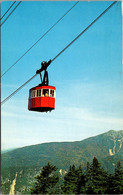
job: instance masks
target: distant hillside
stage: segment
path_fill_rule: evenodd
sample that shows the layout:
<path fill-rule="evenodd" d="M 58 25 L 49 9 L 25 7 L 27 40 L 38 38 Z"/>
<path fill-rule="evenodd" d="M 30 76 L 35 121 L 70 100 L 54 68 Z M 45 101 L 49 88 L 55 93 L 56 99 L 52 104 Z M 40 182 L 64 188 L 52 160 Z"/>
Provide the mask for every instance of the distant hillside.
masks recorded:
<path fill-rule="evenodd" d="M 10 148 L 12 149 L 1 150 L 1 154 L 14 150 L 16 149 L 14 148 Z"/>
<path fill-rule="evenodd" d="M 21 191 L 25 192 L 24 184 L 26 183 L 33 182 L 32 179 L 35 174 L 39 171 L 42 166 L 46 165 L 48 161 L 55 165 L 60 169 L 64 170 L 68 169 L 70 165 L 74 164 L 77 165 L 82 165 L 85 169 L 87 161 L 91 162 L 94 156 L 101 162 L 105 169 L 111 172 L 113 171 L 116 164 L 117 160 L 123 161 L 123 130 L 117 131 L 111 130 L 106 133 L 80 141 L 72 142 L 59 142 L 61 143 L 56 142 L 40 144 L 21 148 L 2 154 L 2 182 L 4 183 L 3 188 L 9 194 L 9 187 L 15 177 L 16 173 L 17 173 L 16 191 Z M 5 185 L 7 186 L 8 190 L 6 190 Z M 26 188 L 26 193 L 28 191 Z"/>

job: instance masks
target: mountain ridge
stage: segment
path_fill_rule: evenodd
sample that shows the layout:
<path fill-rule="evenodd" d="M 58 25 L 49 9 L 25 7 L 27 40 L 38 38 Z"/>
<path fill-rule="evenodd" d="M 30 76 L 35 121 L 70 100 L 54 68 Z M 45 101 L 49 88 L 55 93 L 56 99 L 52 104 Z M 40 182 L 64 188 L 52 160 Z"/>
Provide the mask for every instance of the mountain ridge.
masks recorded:
<path fill-rule="evenodd" d="M 26 160 L 27 164 L 27 166 L 30 165 L 35 165 L 37 161 L 37 160 L 41 162 L 40 158 L 44 160 L 44 161 L 51 160 L 54 164 L 57 159 L 57 163 L 61 166 L 62 163 L 58 162 L 59 161 L 66 161 L 64 160 L 68 158 L 64 155 L 65 151 L 70 161 L 68 161 L 72 163 L 78 164 L 81 160 L 85 163 L 85 161 L 89 160 L 90 161 L 95 155 L 100 161 L 102 157 L 103 158 L 110 156 L 118 155 L 119 151 L 121 151 L 122 150 L 123 130 L 117 131 L 111 130 L 107 132 L 99 135 L 90 137 L 80 141 L 66 142 L 52 142 L 37 144 L 35 145 L 27 146 L 13 150 L 3 154 L 3 160 L 8 158 L 11 162 L 9 163 L 10 167 L 19 163 L 19 164 L 24 165 Z M 68 166 L 68 163 L 63 162 L 67 165 L 66 166 L 61 168 L 64 168 Z M 75 163 L 75 162 L 78 157 L 78 163 L 77 162 Z M 42 166 L 44 166 L 44 163 L 41 163 Z M 14 156 L 16 156 L 15 160 L 14 161 Z M 6 164 L 5 162 L 3 166 L 7 165 Z M 26 158 L 28 155 L 28 159 Z M 31 158 L 33 158 L 32 162 Z"/>
<path fill-rule="evenodd" d="M 37 146 L 43 144 L 59 143 L 69 143 L 80 142 L 91 138 L 101 135 L 99 136 L 107 134 L 105 135 L 107 135 L 111 133 L 111 132 L 116 133 L 120 133 L 121 132 L 122 134 L 123 130 L 116 130 L 118 131 L 114 130 L 109 130 L 108 132 L 102 133 L 101 134 L 89 137 L 82 140 L 76 141 L 63 141 L 59 142 L 61 141 L 47 142 L 41 143 L 30 145 L 17 148 L 6 149 L 5 151 L 8 152 L 9 152 L 20 149 L 33 146 Z M 4 153 L 4 150 L 0 150 L 3 152 L 1 153 Z"/>
<path fill-rule="evenodd" d="M 86 168 L 87 162 L 92 162 L 94 155 L 102 165 L 107 171 L 111 173 L 113 172 L 118 160 L 120 160 L 123 164 L 123 130 L 116 131 L 110 130 L 109 132 L 103 133 L 99 135 L 90 137 L 80 141 L 66 142 L 51 142 L 38 144 L 24 147 L 13 150 L 2 154 L 1 166 L 2 168 L 2 174 L 3 192 L 8 195 L 9 189 L 17 174 L 16 188 L 16 192 L 24 192 L 26 193 L 30 191 L 29 189 L 34 181 L 34 176 L 38 174 L 42 167 L 46 165 L 49 162 L 57 167 L 60 172 L 66 172 L 71 164 L 77 166 L 81 165 L 84 171 Z"/>

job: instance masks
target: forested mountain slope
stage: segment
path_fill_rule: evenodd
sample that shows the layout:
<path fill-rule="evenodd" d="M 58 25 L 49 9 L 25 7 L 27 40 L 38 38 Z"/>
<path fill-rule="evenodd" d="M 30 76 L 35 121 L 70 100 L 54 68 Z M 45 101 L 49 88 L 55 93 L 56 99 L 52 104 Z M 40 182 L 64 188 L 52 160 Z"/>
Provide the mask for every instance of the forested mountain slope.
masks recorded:
<path fill-rule="evenodd" d="M 106 133 L 93 137 L 91 137 L 81 141 L 69 142 L 57 142 L 47 143 L 30 146 L 25 147 L 13 150 L 6 153 L 2 154 L 2 159 L 1 163 L 2 167 L 2 182 L 4 190 L 8 193 L 10 189 L 9 187 L 16 175 L 17 182 L 16 180 L 16 187 L 18 190 L 21 186 L 21 192 L 24 191 L 24 185 L 27 184 L 32 183 L 34 175 L 40 170 L 40 168 L 48 163 L 48 161 L 57 166 L 59 170 L 67 170 L 70 165 L 74 165 L 78 166 L 81 164 L 84 170 L 86 167 L 87 161 L 91 162 L 94 156 L 99 160 L 106 170 L 113 172 L 115 166 L 117 161 L 119 160 L 123 161 L 123 130 L 117 131 L 111 130 Z"/>

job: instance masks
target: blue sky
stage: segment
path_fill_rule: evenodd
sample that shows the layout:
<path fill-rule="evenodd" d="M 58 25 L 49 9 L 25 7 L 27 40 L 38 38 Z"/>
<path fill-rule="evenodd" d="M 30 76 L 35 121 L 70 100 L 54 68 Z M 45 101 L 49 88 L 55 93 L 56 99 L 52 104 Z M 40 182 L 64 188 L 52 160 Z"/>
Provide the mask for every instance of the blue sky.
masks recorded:
<path fill-rule="evenodd" d="M 1 127 L 2 149 L 12 148 L 48 142 L 59 141 L 77 141 L 106 132 L 111 129 L 118 130 L 123 129 L 123 103 L 122 99 L 123 95 L 122 88 L 122 27 L 121 2 L 118 2 L 103 16 L 84 34 L 53 62 L 48 68 L 50 84 L 56 87 L 56 109 L 50 113 L 41 113 L 28 111 L 28 97 L 29 89 L 39 84 L 40 80 L 39 76 L 36 77 L 1 107 Z M 40 68 L 41 61 L 52 59 L 99 15 L 103 11 L 113 2 L 96 1 L 94 2 L 80 2 L 34 47 L 7 73 L 1 79 L 1 99 L 3 100 L 35 74 L 36 70 Z M 23 1 L 8 19 L 1 27 L 1 75 L 22 55 L 61 17 L 77 2 L 73 1 L 66 2 L 62 1 L 46 1 L 26 2 Z M 12 3 L 12 2 L 1 2 L 1 14 L 2 16 Z"/>

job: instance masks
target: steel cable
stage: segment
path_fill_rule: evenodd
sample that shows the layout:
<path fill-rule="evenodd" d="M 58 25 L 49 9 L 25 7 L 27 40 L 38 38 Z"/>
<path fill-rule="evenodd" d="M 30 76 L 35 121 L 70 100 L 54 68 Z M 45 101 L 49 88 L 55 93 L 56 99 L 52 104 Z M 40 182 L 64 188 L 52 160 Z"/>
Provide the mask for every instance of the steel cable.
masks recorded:
<path fill-rule="evenodd" d="M 56 23 L 53 24 L 55 25 L 53 25 L 39 38 L 26 52 L 17 60 L 0 76 L 2 77 L 13 67 L 18 63 L 16 62 L 18 62 L 32 49 L 40 40 L 54 28 L 67 14 L 80 2 L 78 1 L 63 15 Z"/>
<path fill-rule="evenodd" d="M 66 46 L 63 50 L 52 59 L 52 63 L 60 54 L 61 56 L 61 52 L 62 53 L 72 44 L 83 34 L 93 25 L 96 21 L 110 9 L 116 2 L 117 1 L 114 2 L 104 11 L 91 23 L 80 33 L 77 37 Z"/>
<path fill-rule="evenodd" d="M 20 90 L 28 83 L 35 77 L 38 75 L 36 74 L 33 76 L 27 81 L 16 90 L 10 95 L 1 102 L 1 106 L 3 104 L 8 100 Z"/>
<path fill-rule="evenodd" d="M 103 15 L 116 3 L 118 2 L 114 2 L 105 10 L 91 23 L 79 34 L 76 38 L 72 41 L 58 54 L 50 61 L 52 62 L 62 53 L 73 43 L 87 30 L 102 16 Z M 36 76 L 38 74 L 36 74 L 32 77 L 26 82 L 15 91 L 5 99 L 0 103 L 2 104 L 4 103 L 10 98 L 22 88 Z"/>
<path fill-rule="evenodd" d="M 11 12 L 1 24 L 0 26 L 2 26 L 10 16 L 20 4 L 22 1 L 20 1 Z"/>
<path fill-rule="evenodd" d="M 0 19 L 1 21 L 3 18 L 13 6 L 16 2 L 15 0 L 13 3 L 3 15 Z"/>

